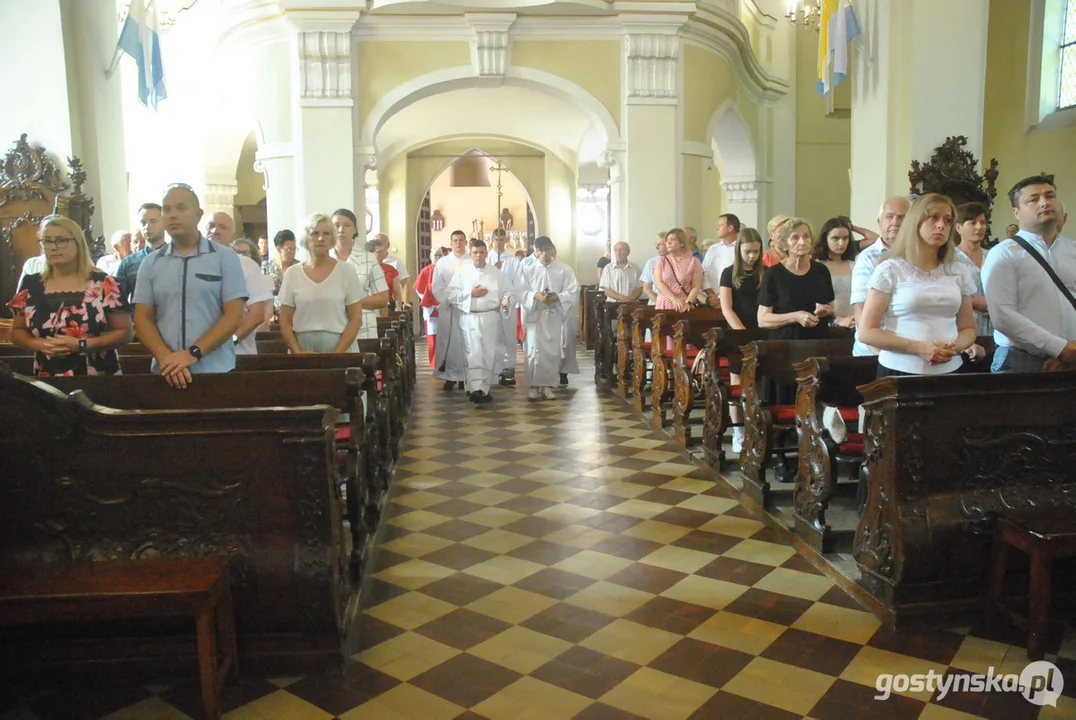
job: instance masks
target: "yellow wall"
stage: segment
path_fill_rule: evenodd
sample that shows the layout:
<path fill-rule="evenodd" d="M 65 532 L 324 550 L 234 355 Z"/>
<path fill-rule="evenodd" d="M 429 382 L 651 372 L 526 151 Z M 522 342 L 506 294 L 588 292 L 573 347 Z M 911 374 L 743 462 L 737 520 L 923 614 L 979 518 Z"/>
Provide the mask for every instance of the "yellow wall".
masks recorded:
<path fill-rule="evenodd" d="M 983 166 L 995 157 L 999 163 L 997 208 L 1004 211 L 1005 223 L 1011 222 L 1008 201 L 1003 196 L 1011 186 L 1024 177 L 1042 172 L 1054 173 L 1061 198 L 1066 201 L 1070 214 L 1076 207 L 1076 125 L 1057 130 L 1026 134 L 1024 126 L 1030 7 L 1030 0 L 1006 0 L 990 3 L 983 152 Z M 1072 232 L 1066 228 L 1066 234 L 1071 236 Z M 1001 226 L 994 222 L 995 230 Z"/>
<path fill-rule="evenodd" d="M 736 83 L 732 70 L 724 59 L 708 50 L 691 45 L 685 45 L 683 54 L 684 62 L 684 85 L 683 106 L 684 136 L 686 140 L 708 143 L 710 139 L 707 135 L 710 122 L 718 107 L 728 99 L 736 96 Z"/>
<path fill-rule="evenodd" d="M 850 206 L 850 186 L 847 173 L 851 163 L 850 142 L 851 120 L 848 110 L 838 110 L 827 116 L 825 100 L 816 92 L 818 36 L 814 31 L 797 31 L 796 94 L 796 214 L 808 219 L 816 230 L 829 218 L 839 215 L 848 215 Z M 848 106 L 844 95 L 838 95 L 834 106 Z M 788 214 L 788 208 L 774 208 L 772 214 Z M 781 158 L 774 158 L 774 163 L 779 171 Z M 869 221 L 861 218 L 857 222 L 864 223 Z M 846 86 L 841 92 L 849 92 Z"/>
<path fill-rule="evenodd" d="M 603 104 L 619 127 L 620 123 L 621 87 L 621 44 L 615 40 L 593 41 L 540 41 L 518 40 L 513 42 L 511 52 L 511 61 L 513 65 L 528 67 L 560 76 L 579 85 Z"/>
<path fill-rule="evenodd" d="M 359 43 L 356 60 L 358 68 L 357 96 L 360 107 L 360 128 L 364 125 L 373 107 L 388 93 L 403 83 L 436 70 L 471 64 L 469 43 L 444 41 L 410 42 L 365 41 Z"/>

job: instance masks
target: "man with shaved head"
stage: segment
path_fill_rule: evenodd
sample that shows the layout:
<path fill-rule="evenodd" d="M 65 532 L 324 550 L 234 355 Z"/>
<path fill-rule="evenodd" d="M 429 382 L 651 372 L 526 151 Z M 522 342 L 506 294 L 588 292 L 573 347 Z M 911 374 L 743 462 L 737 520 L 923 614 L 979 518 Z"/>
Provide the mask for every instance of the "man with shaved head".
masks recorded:
<path fill-rule="evenodd" d="M 257 354 L 256 330 L 271 318 L 273 310 L 273 283 L 261 270 L 260 266 L 251 258 L 240 255 L 239 259 L 243 270 L 249 296 L 246 302 L 246 313 L 235 333 L 236 354 Z M 215 243 L 230 247 L 235 238 L 235 223 L 230 214 L 222 211 L 212 213 L 207 224 L 207 237 Z"/>
<path fill-rule="evenodd" d="M 857 255 L 852 273 L 850 301 L 852 305 L 856 325 L 858 325 L 867 296 L 868 286 L 874 270 L 897 237 L 905 215 L 909 209 L 913 198 L 906 196 L 896 196 L 885 201 L 880 208 L 878 219 L 880 232 L 879 239 Z M 858 328 L 852 354 L 856 356 L 867 356 L 878 353 L 876 349 L 870 347 L 859 341 Z"/>
<path fill-rule="evenodd" d="M 628 260 L 630 249 L 626 242 L 621 241 L 614 244 L 613 249 L 614 261 L 604 268 L 598 287 L 604 291 L 608 302 L 636 302 L 642 294 L 641 270 Z"/>
<path fill-rule="evenodd" d="M 231 338 L 242 319 L 248 294 L 239 257 L 232 248 L 211 242 L 198 231 L 198 224 L 203 214 L 198 198 L 189 186 L 178 184 L 169 187 L 161 203 L 165 230 L 170 240 L 145 257 L 139 268 L 134 295 L 134 322 L 138 338 L 153 355 L 152 370 L 162 375 L 172 387 L 184 388 L 191 382 L 192 374 L 227 372 L 235 369 L 235 348 Z"/>

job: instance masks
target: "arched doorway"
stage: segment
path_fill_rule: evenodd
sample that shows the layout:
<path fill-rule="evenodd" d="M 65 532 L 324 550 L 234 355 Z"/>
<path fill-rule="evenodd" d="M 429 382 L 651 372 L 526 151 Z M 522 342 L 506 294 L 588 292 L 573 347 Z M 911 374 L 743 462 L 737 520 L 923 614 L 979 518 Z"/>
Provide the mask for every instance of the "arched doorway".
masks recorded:
<path fill-rule="evenodd" d="M 417 262 L 419 269 L 429 263 L 430 249 L 435 246 L 448 246 L 451 233 L 460 229 L 472 238 L 480 238 L 490 243 L 494 228 L 504 227 L 508 235 L 510 249 L 530 252 L 538 232 L 534 205 L 526 188 L 512 171 L 510 165 L 478 148 L 473 148 L 451 158 L 428 185 L 416 218 Z"/>

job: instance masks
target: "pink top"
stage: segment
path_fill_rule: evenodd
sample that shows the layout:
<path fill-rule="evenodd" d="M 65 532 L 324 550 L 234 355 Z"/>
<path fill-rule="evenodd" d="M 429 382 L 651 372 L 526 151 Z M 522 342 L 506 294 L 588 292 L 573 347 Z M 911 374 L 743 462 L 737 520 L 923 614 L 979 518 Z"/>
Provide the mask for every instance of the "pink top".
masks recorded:
<path fill-rule="evenodd" d="M 670 254 L 662 257 L 658 262 L 654 272 L 659 273 L 662 281 L 670 293 L 679 301 L 684 301 L 691 290 L 697 276 L 701 281 L 704 274 L 700 261 L 690 253 L 686 253 L 679 260 Z M 673 301 L 662 294 L 657 294 L 656 309 L 674 309 Z"/>

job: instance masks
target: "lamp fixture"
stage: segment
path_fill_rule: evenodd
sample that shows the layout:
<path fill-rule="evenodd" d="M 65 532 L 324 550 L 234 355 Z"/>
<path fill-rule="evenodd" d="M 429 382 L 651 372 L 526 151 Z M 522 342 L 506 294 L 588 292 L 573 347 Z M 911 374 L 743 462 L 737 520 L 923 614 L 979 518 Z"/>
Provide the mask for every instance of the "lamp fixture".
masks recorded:
<path fill-rule="evenodd" d="M 807 29 L 819 30 L 822 4 L 823 0 L 787 0 L 787 11 L 785 16 L 793 26 L 801 26 Z"/>

